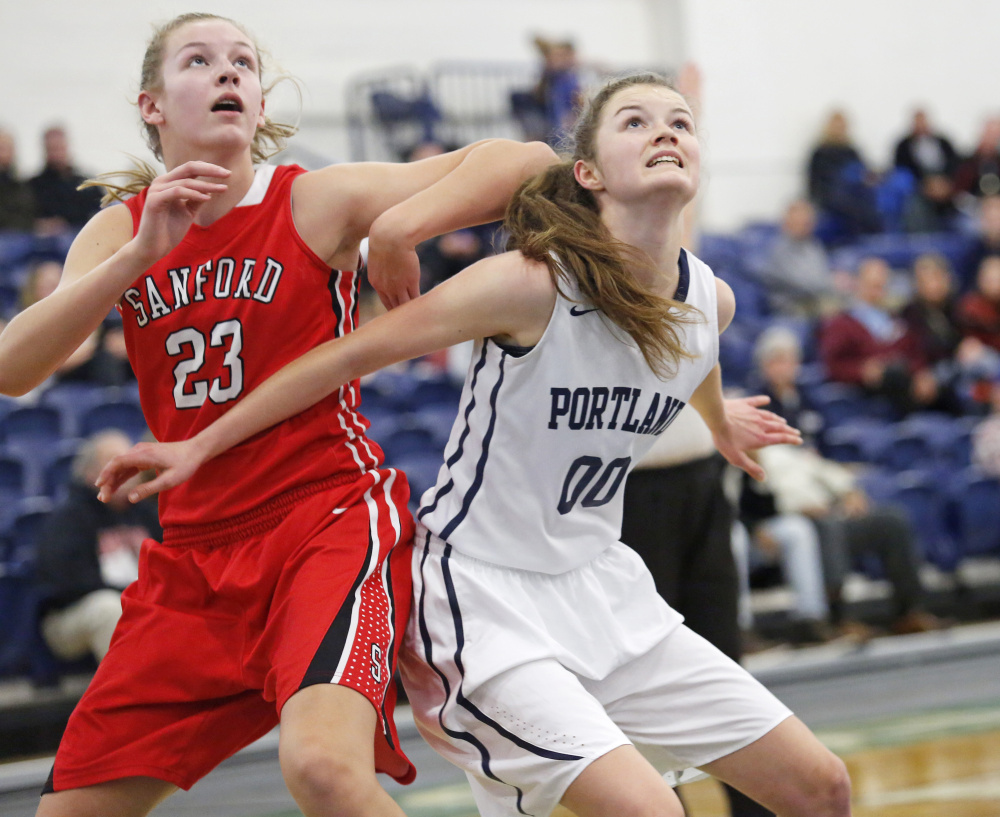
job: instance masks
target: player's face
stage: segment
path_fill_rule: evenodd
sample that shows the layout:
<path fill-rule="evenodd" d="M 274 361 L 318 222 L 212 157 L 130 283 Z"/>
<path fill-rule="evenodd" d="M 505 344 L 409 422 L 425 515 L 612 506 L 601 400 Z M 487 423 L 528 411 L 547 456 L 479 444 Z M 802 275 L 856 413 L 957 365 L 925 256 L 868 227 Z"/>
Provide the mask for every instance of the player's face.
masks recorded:
<path fill-rule="evenodd" d="M 665 86 L 639 85 L 623 89 L 610 98 L 604 108 L 596 135 L 596 173 L 604 193 L 621 201 L 645 197 L 651 193 L 666 194 L 685 203 L 695 196 L 698 186 L 700 170 L 700 148 L 691 111 L 681 95 Z"/>
<path fill-rule="evenodd" d="M 166 156 L 172 149 L 249 147 L 256 130 L 264 121 L 264 104 L 259 72 L 259 58 L 255 47 L 241 30 L 222 20 L 206 20 L 185 24 L 170 34 L 165 43 L 161 89 L 140 95 L 140 108 L 145 119 L 158 127 Z"/>

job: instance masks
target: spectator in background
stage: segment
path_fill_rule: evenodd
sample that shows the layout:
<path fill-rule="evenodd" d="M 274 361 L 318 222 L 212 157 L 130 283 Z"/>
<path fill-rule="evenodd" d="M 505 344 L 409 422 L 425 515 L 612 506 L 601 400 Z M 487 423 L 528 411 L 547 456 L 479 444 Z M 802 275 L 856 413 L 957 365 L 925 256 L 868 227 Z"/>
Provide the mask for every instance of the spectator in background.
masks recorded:
<path fill-rule="evenodd" d="M 973 432 L 972 439 L 972 461 L 982 472 L 995 478 L 1000 478 L 1000 377 L 989 384 L 989 400 L 990 414 L 979 422 Z"/>
<path fill-rule="evenodd" d="M 31 265 L 20 289 L 19 296 L 19 309 L 23 310 L 50 294 L 56 289 L 62 276 L 63 266 L 61 260 L 55 258 L 39 257 Z"/>
<path fill-rule="evenodd" d="M 919 346 L 925 364 L 932 372 L 937 385 L 938 397 L 934 402 L 926 404 L 924 408 L 960 415 L 966 411 L 961 396 L 967 375 L 972 376 L 981 369 L 980 363 L 986 352 L 976 340 L 963 338 L 958 318 L 954 279 L 949 262 L 944 256 L 936 253 L 924 253 L 914 261 L 914 289 L 912 297 L 903 307 L 900 315 Z"/>
<path fill-rule="evenodd" d="M 919 575 L 920 561 L 912 528 L 905 514 L 894 507 L 873 505 L 847 466 L 822 457 L 813 446 L 779 445 L 759 450 L 758 457 L 767 474 L 766 487 L 772 494 L 778 516 L 805 516 L 812 520 L 818 532 L 830 622 L 839 633 L 861 641 L 871 636 L 866 627 L 848 618 L 843 596 L 843 586 L 856 561 L 867 553 L 879 559 L 892 586 L 893 602 L 890 630 L 900 635 L 940 628 L 942 621 L 923 609 L 924 594 Z M 769 408 L 795 427 L 810 424 L 801 417 L 796 385 L 802 350 L 795 335 L 781 328 L 766 331 L 758 342 L 757 357 L 765 384 L 764 393 L 773 393 Z"/>
<path fill-rule="evenodd" d="M 25 232 L 32 230 L 34 223 L 34 202 L 30 188 L 19 176 L 16 165 L 16 146 L 13 134 L 0 127 L 0 230 L 20 231 Z"/>
<path fill-rule="evenodd" d="M 991 117 L 984 123 L 979 140 L 973 153 L 961 160 L 955 172 L 955 187 L 958 192 L 975 197 L 994 196 L 1000 194 L 1000 117 Z"/>
<path fill-rule="evenodd" d="M 963 333 L 967 336 L 977 339 L 990 348 L 1000 352 L 1000 255 L 992 255 L 984 258 L 978 268 L 974 289 L 961 297 L 958 307 L 958 317 Z"/>
<path fill-rule="evenodd" d="M 548 132 L 546 140 L 555 146 L 571 130 L 581 105 L 582 90 L 575 44 L 568 40 L 551 40 L 537 35 L 533 41 L 542 59 L 542 69 L 535 91 L 536 98 L 545 115 Z"/>
<path fill-rule="evenodd" d="M 976 226 L 974 242 L 964 258 L 958 271 L 960 276 L 960 289 L 967 291 L 973 287 L 980 264 L 984 258 L 990 255 L 1000 255 L 1000 194 L 979 198 L 976 216 Z"/>
<path fill-rule="evenodd" d="M 101 386 L 123 386 L 136 383 L 136 378 L 127 354 L 124 330 L 121 317 L 117 311 L 112 311 L 105 320 L 98 332 L 97 348 L 92 363 L 92 380 Z"/>
<path fill-rule="evenodd" d="M 155 502 L 129 503 L 127 496 L 136 481 L 127 482 L 105 504 L 97 499 L 94 483 L 106 463 L 132 447 L 132 441 L 121 432 L 108 430 L 98 433 L 84 442 L 74 460 L 68 496 L 49 516 L 41 529 L 37 545 L 37 578 L 41 593 L 40 621 L 43 638 L 54 654 L 64 660 L 75 660 L 90 654 L 100 662 L 107 652 L 114 629 L 121 614 L 120 592 L 137 577 L 139 547 L 146 538 L 161 538 Z"/>
<path fill-rule="evenodd" d="M 791 612 L 790 638 L 795 643 L 820 643 L 841 636 L 859 642 L 870 639 L 873 633 L 863 623 L 842 617 L 832 626 L 824 579 L 822 550 L 818 531 L 810 518 L 801 513 L 780 511 L 767 479 L 763 484 L 743 479 L 738 501 L 741 521 L 749 535 L 748 572 L 761 568 L 780 564 L 782 575 L 794 592 L 794 605 Z M 821 427 L 820 415 L 809 407 L 798 386 L 802 355 L 801 343 L 795 333 L 785 327 L 773 326 L 761 333 L 754 347 L 755 370 L 753 378 L 757 391 L 770 397 L 769 409 L 788 420 L 792 417 L 807 442 L 814 439 Z"/>
<path fill-rule="evenodd" d="M 781 314 L 815 318 L 831 314 L 838 304 L 841 297 L 825 246 L 815 235 L 816 211 L 812 203 L 805 199 L 797 199 L 789 204 L 782 219 L 781 232 L 772 246 L 767 266 L 763 271 L 771 308 Z"/>
<path fill-rule="evenodd" d="M 959 161 L 958 155 L 949 139 L 934 130 L 925 111 L 919 108 L 914 112 L 910 131 L 897 144 L 894 151 L 894 166 L 911 173 L 918 187 L 908 202 L 904 219 L 907 230 L 911 232 L 926 232 L 949 230 L 958 212 L 954 202 L 955 188 L 954 177 Z"/>
<path fill-rule="evenodd" d="M 42 235 L 50 235 L 70 230 L 78 230 L 100 209 L 101 193 L 97 188 L 76 189 L 87 179 L 73 165 L 66 130 L 60 126 L 54 126 L 45 130 L 43 136 L 44 158 L 45 163 L 41 172 L 29 180 L 36 207 L 36 230 Z"/>
<path fill-rule="evenodd" d="M 55 291 L 63 275 L 63 262 L 57 259 L 43 257 L 33 263 L 20 290 L 20 310 L 26 309 Z M 49 383 L 64 380 L 91 380 L 90 362 L 99 349 L 99 331 L 91 335 L 75 350 L 67 358 L 55 371 Z"/>
<path fill-rule="evenodd" d="M 860 234 L 879 233 L 883 227 L 876 200 L 877 178 L 869 169 L 850 136 L 848 121 L 845 112 L 838 110 L 831 113 L 823 128 L 820 138 L 810 156 L 808 164 L 808 195 L 820 212 L 835 220 L 837 238 L 851 238 Z"/>
<path fill-rule="evenodd" d="M 919 341 L 891 308 L 888 297 L 888 287 L 891 271 L 883 259 L 869 256 L 860 263 L 856 277 L 853 302 L 823 325 L 820 332 L 820 355 L 830 380 L 860 386 L 867 394 L 886 398 L 900 416 L 936 403 L 940 397 L 938 384 L 926 362 Z"/>

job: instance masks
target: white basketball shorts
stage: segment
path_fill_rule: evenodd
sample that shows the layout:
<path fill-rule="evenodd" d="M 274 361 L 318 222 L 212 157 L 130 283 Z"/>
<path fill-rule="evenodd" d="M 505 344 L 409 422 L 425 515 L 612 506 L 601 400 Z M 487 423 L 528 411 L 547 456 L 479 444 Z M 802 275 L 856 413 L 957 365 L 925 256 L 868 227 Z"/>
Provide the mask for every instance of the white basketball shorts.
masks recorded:
<path fill-rule="evenodd" d="M 434 749 L 466 772 L 483 817 L 550 814 L 568 787 L 591 762 L 617 747 L 633 742 L 672 783 L 698 778 L 696 768 L 753 743 L 792 713 L 745 670 L 679 622 L 681 617 L 661 600 L 639 555 L 619 543 L 591 562 L 565 574 L 550 575 L 495 566 L 464 555 L 419 527 L 414 556 L 414 606 L 399 667 L 418 728 Z"/>

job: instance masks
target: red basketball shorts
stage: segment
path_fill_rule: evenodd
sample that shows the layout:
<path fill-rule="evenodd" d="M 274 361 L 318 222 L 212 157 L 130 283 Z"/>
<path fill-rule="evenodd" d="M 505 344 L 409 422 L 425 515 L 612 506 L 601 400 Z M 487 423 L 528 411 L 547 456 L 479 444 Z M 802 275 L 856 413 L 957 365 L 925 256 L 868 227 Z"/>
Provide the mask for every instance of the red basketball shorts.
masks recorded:
<path fill-rule="evenodd" d="M 376 768 L 406 784 L 416 773 L 401 749 L 393 721 L 396 654 L 406 626 L 411 597 L 410 559 L 414 526 L 406 507 L 409 492 L 404 476 L 388 468 L 344 484 L 314 484 L 282 496 L 251 514 L 194 530 L 166 530 L 163 545 L 148 539 L 142 550 L 139 579 L 123 594 L 123 614 L 108 653 L 71 717 L 57 754 L 47 791 L 59 791 L 132 776 L 151 776 L 187 789 L 227 757 L 275 728 L 286 699 L 303 687 L 327 682 L 349 686 L 366 696 L 379 714 L 375 740 Z"/>

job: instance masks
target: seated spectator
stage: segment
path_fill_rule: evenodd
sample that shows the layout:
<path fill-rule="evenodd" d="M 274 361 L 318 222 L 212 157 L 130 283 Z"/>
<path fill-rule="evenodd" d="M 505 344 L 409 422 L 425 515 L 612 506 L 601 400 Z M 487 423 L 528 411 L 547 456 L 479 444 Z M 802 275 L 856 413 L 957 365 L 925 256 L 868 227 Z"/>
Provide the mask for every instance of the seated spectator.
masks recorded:
<path fill-rule="evenodd" d="M 834 111 L 827 120 L 818 143 L 811 153 L 808 164 L 808 195 L 820 212 L 829 216 L 835 220 L 840 239 L 848 239 L 862 234 L 877 233 L 883 229 L 882 219 L 878 210 L 875 190 L 878 178 L 869 169 L 860 153 L 851 140 L 847 118 L 843 111 Z"/>
<path fill-rule="evenodd" d="M 63 268 L 62 261 L 52 258 L 39 258 L 33 262 L 21 286 L 19 294 L 19 309 L 23 310 L 55 291 L 61 279 Z"/>
<path fill-rule="evenodd" d="M 914 293 L 901 312 L 902 318 L 919 345 L 925 365 L 932 371 L 937 386 L 938 396 L 934 402 L 925 404 L 924 408 L 960 415 L 966 411 L 962 396 L 967 386 L 983 369 L 987 352 L 978 341 L 964 338 L 958 317 L 954 278 L 948 260 L 937 253 L 926 253 L 918 257 L 914 263 Z"/>
<path fill-rule="evenodd" d="M 830 266 L 830 261 L 826 248 L 815 235 L 816 221 L 815 207 L 807 200 L 798 198 L 787 207 L 781 225 L 781 232 L 772 246 L 767 265 L 763 271 L 771 308 L 781 314 L 815 318 L 831 314 L 837 307 L 842 296 L 838 290 L 837 279 Z"/>
<path fill-rule="evenodd" d="M 954 202 L 955 189 L 954 174 L 958 165 L 958 155 L 949 139 L 932 128 L 925 110 L 919 109 L 914 112 L 910 131 L 897 143 L 894 153 L 894 166 L 910 172 L 918 185 L 914 196 L 910 197 L 904 218 L 906 229 L 910 232 L 935 232 L 951 229 L 958 212 Z"/>
<path fill-rule="evenodd" d="M 823 572 L 823 555 L 818 530 L 809 517 L 803 514 L 778 512 L 773 494 L 765 484 L 741 478 L 742 486 L 739 498 L 739 518 L 747 533 L 748 547 L 745 583 L 745 592 L 749 592 L 752 576 L 763 568 L 780 567 L 782 577 L 793 592 L 793 605 L 789 613 L 788 637 L 792 644 L 801 645 L 827 642 L 841 637 L 860 642 L 869 640 L 875 632 L 862 622 L 845 619 L 832 626 Z"/>
<path fill-rule="evenodd" d="M 49 258 L 44 258 L 35 262 L 31 267 L 20 290 L 20 308 L 24 309 L 52 293 L 56 288 L 61 280 L 63 269 L 62 261 Z M 99 333 L 95 332 L 63 362 L 53 375 L 52 381 L 71 380 L 92 380 L 90 364 L 99 347 Z"/>
<path fill-rule="evenodd" d="M 44 157 L 45 164 L 41 172 L 29 180 L 36 207 L 36 231 L 43 235 L 51 235 L 70 230 L 78 230 L 100 209 L 101 193 L 97 187 L 77 189 L 87 178 L 73 166 L 65 129 L 58 126 L 47 128 L 43 135 Z"/>
<path fill-rule="evenodd" d="M 1000 479 L 1000 377 L 991 383 L 989 387 L 989 401 L 990 413 L 976 425 L 972 437 L 972 462 L 985 474 Z"/>
<path fill-rule="evenodd" d="M 868 257 L 861 262 L 857 271 L 853 303 L 822 325 L 820 336 L 820 355 L 830 379 L 836 382 L 857 385 L 870 395 L 885 397 L 900 416 L 934 405 L 940 398 L 938 384 L 924 357 L 918 338 L 910 332 L 905 322 L 895 314 L 889 303 L 888 288 L 891 272 L 886 262 L 880 258 Z"/>
<path fill-rule="evenodd" d="M 894 507 L 873 505 L 847 466 L 822 457 L 814 447 L 808 444 L 801 446 L 781 445 L 760 449 L 758 456 L 767 473 L 766 488 L 772 493 L 777 517 L 805 516 L 811 520 L 818 532 L 830 624 L 859 638 L 864 631 L 850 624 L 842 595 L 844 584 L 855 563 L 866 554 L 874 555 L 881 563 L 892 586 L 893 606 L 890 630 L 896 634 L 919 632 L 941 627 L 941 621 L 923 609 L 924 593 L 919 576 L 920 558 L 912 528 L 904 512 Z M 757 352 L 763 381 L 770 383 L 772 392 L 785 396 L 781 403 L 772 402 L 769 408 L 784 417 L 790 424 L 801 427 L 796 407 L 802 402 L 788 397 L 795 392 L 801 350 L 793 333 L 778 329 L 764 333 L 758 343 Z"/>
<path fill-rule="evenodd" d="M 103 386 L 124 386 L 135 382 L 136 378 L 127 354 L 124 332 L 120 315 L 114 311 L 105 320 L 97 334 L 97 348 L 90 364 L 90 382 Z"/>
<path fill-rule="evenodd" d="M 973 287 L 979 267 L 983 259 L 990 255 L 1000 255 L 1000 194 L 979 198 L 975 219 L 975 233 L 972 245 L 961 261 L 961 265 L 957 271 L 960 277 L 959 288 L 963 291 L 967 291 Z"/>
<path fill-rule="evenodd" d="M 973 152 L 959 162 L 955 172 L 955 187 L 957 192 L 974 197 L 994 196 L 1000 194 L 1000 117 L 992 117 L 985 122 L 979 140 Z"/>
<path fill-rule="evenodd" d="M 0 230 L 28 232 L 32 230 L 34 225 L 34 202 L 30 187 L 19 176 L 16 166 L 16 149 L 14 137 L 9 131 L 0 128 Z"/>
<path fill-rule="evenodd" d="M 987 346 L 1000 352 L 1000 255 L 992 255 L 984 258 L 979 266 L 976 277 L 975 288 L 961 297 L 958 306 L 958 320 L 965 335 L 977 339 Z"/>
<path fill-rule="evenodd" d="M 137 577 L 139 548 L 146 538 L 161 538 L 156 503 L 149 500 L 133 505 L 126 497 L 134 482 L 126 483 L 107 504 L 98 501 L 94 482 L 106 463 L 115 456 L 131 449 L 131 440 L 119 431 L 103 431 L 84 442 L 73 463 L 71 483 L 67 499 L 53 510 L 42 527 L 37 544 L 37 579 L 41 590 L 40 625 L 45 642 L 56 656 L 64 660 L 76 660 L 89 654 L 100 661 L 106 653 L 115 627 L 121 614 L 121 591 Z"/>

